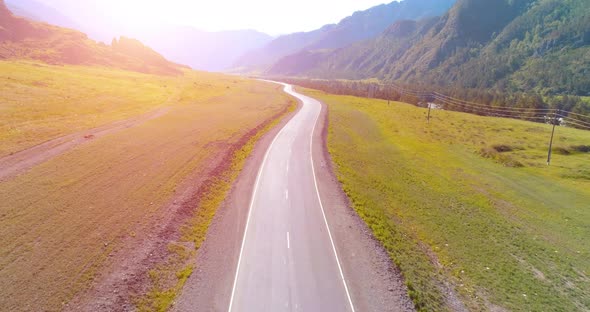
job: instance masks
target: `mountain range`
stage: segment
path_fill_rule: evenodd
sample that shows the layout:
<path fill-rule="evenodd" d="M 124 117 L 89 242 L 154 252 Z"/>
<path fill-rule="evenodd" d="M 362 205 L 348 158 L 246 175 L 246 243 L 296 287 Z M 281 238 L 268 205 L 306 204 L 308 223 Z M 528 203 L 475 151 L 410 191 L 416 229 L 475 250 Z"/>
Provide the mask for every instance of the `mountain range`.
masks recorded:
<path fill-rule="evenodd" d="M 238 58 L 247 51 L 258 48 L 273 39 L 270 36 L 253 30 L 246 30 L 211 32 L 201 31 L 192 27 L 182 26 L 161 26 L 148 32 L 136 32 L 135 37 L 139 38 L 168 58 L 177 62 L 188 65 L 195 69 L 211 71 L 223 71 L 229 69 Z"/>
<path fill-rule="evenodd" d="M 278 37 L 260 48 L 249 52 L 242 56 L 234 65 L 237 70 L 243 72 L 262 72 L 284 57 L 302 51 L 310 51 L 341 48 L 356 42 L 375 37 L 397 20 L 414 19 L 419 19 L 427 17 L 442 15 L 451 7 L 455 0 L 405 0 L 401 2 L 394 1 L 388 4 L 376 6 L 364 11 L 359 11 L 335 24 L 326 25 L 314 31 L 290 34 Z"/>
<path fill-rule="evenodd" d="M 70 29 L 39 22 L 35 22 L 25 18 L 15 16 L 6 6 L 4 0 L 0 0 L 0 59 L 32 59 L 54 64 L 92 65 L 105 66 L 151 74 L 174 75 L 182 74 L 182 66 L 169 61 L 159 54 L 136 40 L 123 37 L 113 40 L 111 46 L 96 42 L 88 38 L 86 34 Z"/>
<path fill-rule="evenodd" d="M 492 88 L 507 91 L 534 91 L 544 94 L 563 94 L 590 95 L 590 6 L 586 0 L 459 0 L 448 12 L 440 17 L 398 21 L 389 27 L 377 37 L 336 49 L 326 50 L 304 49 L 297 53 L 285 57 L 274 63 L 264 74 L 272 75 L 357 79 L 376 78 L 381 80 L 469 88 Z"/>
<path fill-rule="evenodd" d="M 175 62 L 188 65 L 195 69 L 211 71 L 222 71 L 230 68 L 240 56 L 249 51 L 262 46 L 274 38 L 270 36 L 253 30 L 244 30 L 213 32 L 201 31 L 192 27 L 156 23 L 151 25 L 138 25 L 134 26 L 124 25 L 110 19 L 109 14 L 93 14 L 89 18 L 72 9 L 72 11 L 61 12 L 38 1 L 32 0 L 6 0 L 7 6 L 16 14 L 30 19 L 84 32 L 91 38 L 98 41 L 109 43 L 113 38 L 121 36 L 136 38 L 145 43 L 169 59 Z"/>
<path fill-rule="evenodd" d="M 12 9 L 29 18 L 46 21 L 61 26 L 85 31 L 92 38 L 109 38 L 108 43 L 117 31 L 141 40 L 169 59 L 201 70 L 257 73 L 268 76 L 286 76 L 337 79 L 361 79 L 376 78 L 382 81 L 475 89 L 494 89 L 508 92 L 531 91 L 546 95 L 564 94 L 590 96 L 590 5 L 584 0 L 405 0 L 381 5 L 355 13 L 336 24 L 326 25 L 317 30 L 284 35 L 276 38 L 251 30 L 216 32 L 205 32 L 189 27 L 169 25 L 153 25 L 148 29 L 128 29 L 100 19 L 87 21 L 74 18 L 31 0 L 7 0 Z M 88 44 L 82 33 L 71 31 L 68 36 L 77 38 L 77 49 Z M 60 40 L 60 48 L 68 40 Z M 42 58 L 56 59 L 45 54 Z"/>
<path fill-rule="evenodd" d="M 46 23 L 67 28 L 80 30 L 80 25 L 75 22 L 74 21 L 57 10 L 40 2 L 33 0 L 6 0 L 5 3 L 9 10 L 15 15 L 27 18 L 34 21 L 46 22 Z M 104 42 L 108 42 L 112 37 L 107 41 Z"/>

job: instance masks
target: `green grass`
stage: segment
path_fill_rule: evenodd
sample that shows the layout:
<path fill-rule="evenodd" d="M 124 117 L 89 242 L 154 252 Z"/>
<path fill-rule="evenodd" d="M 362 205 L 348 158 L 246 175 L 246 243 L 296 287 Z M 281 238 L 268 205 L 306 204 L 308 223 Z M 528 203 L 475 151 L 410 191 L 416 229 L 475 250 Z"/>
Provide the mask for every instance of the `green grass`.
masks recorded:
<path fill-rule="evenodd" d="M 193 173 L 203 176 L 203 180 L 210 178 L 212 164 L 225 155 L 251 131 L 281 112 L 292 103 L 279 86 L 237 77 L 187 71 L 183 77 L 168 78 L 89 67 L 38 66 L 27 63 L 0 63 L 0 66 L 14 66 L 15 70 L 7 71 L 0 80 L 0 97 L 4 97 L 2 108 L 12 112 L 2 117 L 3 125 L 15 125 L 24 130 L 18 134 L 6 134 L 6 126 L 0 130 L 0 138 L 11 138 L 2 150 L 10 152 L 31 146 L 42 136 L 44 140 L 118 119 L 143 113 L 165 103 L 171 108 L 165 115 L 136 126 L 89 141 L 43 163 L 16 177 L 0 182 L 0 283 L 2 291 L 0 310 L 19 311 L 26 302 L 30 310 L 58 310 L 74 296 L 89 286 L 113 250 L 117 250 L 123 239 L 139 245 L 165 212 L 161 209 L 177 194 L 179 185 Z M 25 87 L 42 75 L 53 78 L 50 88 L 38 94 Z M 104 91 L 114 102 L 105 99 L 103 110 L 93 99 Z M 174 275 L 187 267 L 183 266 L 173 270 L 173 282 L 184 279 Z M 169 288 L 167 275 L 161 275 L 162 284 Z M 65 82 L 77 83 L 77 89 Z M 49 94 L 44 105 L 44 94 Z M 152 89 L 153 93 L 141 93 Z"/>
<path fill-rule="evenodd" d="M 554 154 L 551 167 L 546 165 L 547 149 L 551 128 L 547 125 L 507 119 L 483 117 L 454 112 L 434 111 L 430 124 L 426 124 L 426 110 L 402 103 L 387 105 L 387 101 L 331 95 L 316 91 L 304 90 L 308 94 L 321 100 L 329 107 L 328 148 L 335 164 L 338 178 L 356 210 L 389 252 L 392 259 L 401 270 L 413 301 L 419 310 L 430 311 L 453 310 L 453 303 L 445 296 L 444 284 L 454 289 L 465 306 L 472 310 L 491 310 L 498 307 L 516 311 L 577 311 L 590 309 L 590 154 L 582 151 L 590 144 L 590 132 L 559 127 L 556 131 Z"/>

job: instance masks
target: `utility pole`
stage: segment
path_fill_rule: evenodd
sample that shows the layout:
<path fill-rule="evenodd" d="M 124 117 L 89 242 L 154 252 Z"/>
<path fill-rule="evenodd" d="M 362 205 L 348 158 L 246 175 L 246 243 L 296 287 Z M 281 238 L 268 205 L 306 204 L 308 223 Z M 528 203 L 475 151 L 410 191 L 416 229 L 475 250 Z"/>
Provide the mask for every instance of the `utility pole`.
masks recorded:
<path fill-rule="evenodd" d="M 428 112 L 427 121 L 429 124 L 431 112 L 431 103 L 429 100 L 428 105 Z"/>
<path fill-rule="evenodd" d="M 547 165 L 549 166 L 551 161 L 552 151 L 552 147 L 555 130 L 556 124 L 557 123 L 556 116 L 555 112 L 553 113 L 552 124 L 553 124 L 551 136 L 549 146 L 548 152 Z"/>

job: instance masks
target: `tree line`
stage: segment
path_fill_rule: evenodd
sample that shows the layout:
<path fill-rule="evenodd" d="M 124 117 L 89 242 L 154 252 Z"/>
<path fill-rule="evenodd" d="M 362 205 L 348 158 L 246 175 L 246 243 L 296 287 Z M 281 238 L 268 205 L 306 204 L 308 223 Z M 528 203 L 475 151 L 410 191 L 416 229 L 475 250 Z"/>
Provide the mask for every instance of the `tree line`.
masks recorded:
<path fill-rule="evenodd" d="M 560 95 L 541 96 L 540 94 L 532 92 L 515 92 L 511 93 L 494 90 L 472 89 L 456 87 L 446 87 L 422 85 L 410 85 L 388 84 L 368 81 L 329 80 L 315 79 L 285 78 L 280 80 L 288 83 L 339 95 L 346 95 L 404 102 L 423 107 L 427 107 L 429 103 L 436 103 L 438 107 L 449 110 L 464 112 L 486 116 L 493 116 L 515 118 L 545 123 L 552 120 L 561 120 L 561 124 L 579 128 L 590 128 L 590 103 L 578 96 Z"/>

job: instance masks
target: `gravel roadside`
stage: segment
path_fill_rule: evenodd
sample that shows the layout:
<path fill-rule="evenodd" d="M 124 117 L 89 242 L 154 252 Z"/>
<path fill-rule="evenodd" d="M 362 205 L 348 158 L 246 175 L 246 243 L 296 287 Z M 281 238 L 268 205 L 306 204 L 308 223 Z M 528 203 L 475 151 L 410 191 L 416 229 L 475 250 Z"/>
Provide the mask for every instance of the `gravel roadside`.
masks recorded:
<path fill-rule="evenodd" d="M 313 143 L 313 156 L 319 188 L 326 215 L 342 267 L 356 311 L 368 312 L 377 311 L 415 311 L 414 306 L 410 298 L 402 276 L 398 268 L 392 262 L 386 250 L 373 236 L 371 231 L 364 222 L 352 208 L 349 200 L 336 177 L 330 155 L 327 149 L 328 117 L 328 110 L 326 105 L 322 103 L 322 111 L 317 125 Z"/>
<path fill-rule="evenodd" d="M 413 305 L 407 294 L 407 290 L 400 272 L 392 263 L 386 251 L 374 238 L 366 225 L 351 207 L 349 202 L 334 174 L 331 160 L 326 147 L 327 124 L 328 120 L 327 108 L 324 104 L 314 135 L 313 155 L 319 187 L 326 214 L 356 311 L 414 311 Z M 218 211 L 195 260 L 195 270 L 186 283 L 181 294 L 173 306 L 172 311 L 227 311 L 233 283 L 252 191 L 258 171 L 269 145 L 280 130 L 298 111 L 286 118 L 259 141 L 233 186 L 230 194 Z"/>

